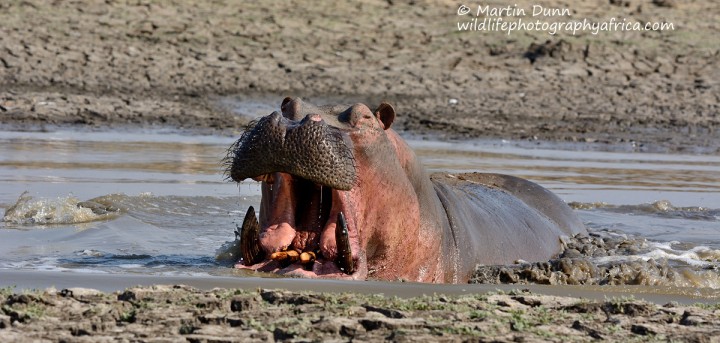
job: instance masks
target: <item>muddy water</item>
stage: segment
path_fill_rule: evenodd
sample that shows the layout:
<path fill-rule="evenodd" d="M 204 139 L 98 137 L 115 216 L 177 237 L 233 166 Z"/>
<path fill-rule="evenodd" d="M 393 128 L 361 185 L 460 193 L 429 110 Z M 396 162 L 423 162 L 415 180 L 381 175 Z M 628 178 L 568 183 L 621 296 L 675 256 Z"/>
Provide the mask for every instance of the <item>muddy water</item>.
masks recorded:
<path fill-rule="evenodd" d="M 0 213 L 5 213 L 0 229 L 0 269 L 8 271 L 69 271 L 93 274 L 132 274 L 144 277 L 163 276 L 209 278 L 241 275 L 215 260 L 216 252 L 226 241 L 233 239 L 233 229 L 240 223 L 247 207 L 259 203 L 259 185 L 251 181 L 237 185 L 224 181 L 221 159 L 234 138 L 156 132 L 5 132 L 0 132 Z M 707 270 L 717 270 L 720 242 L 720 162 L 719 156 L 632 153 L 632 147 L 619 147 L 616 152 L 598 151 L 593 145 L 559 145 L 494 141 L 451 143 L 410 139 L 411 144 L 430 170 L 454 172 L 478 171 L 505 173 L 527 178 L 546 186 L 572 205 L 592 232 L 637 235 L 647 238 L 651 248 L 635 259 L 666 259 L 673 263 L 698 265 Z M 720 289 L 720 281 L 703 282 L 703 287 Z M 654 292 L 652 287 L 641 292 Z"/>

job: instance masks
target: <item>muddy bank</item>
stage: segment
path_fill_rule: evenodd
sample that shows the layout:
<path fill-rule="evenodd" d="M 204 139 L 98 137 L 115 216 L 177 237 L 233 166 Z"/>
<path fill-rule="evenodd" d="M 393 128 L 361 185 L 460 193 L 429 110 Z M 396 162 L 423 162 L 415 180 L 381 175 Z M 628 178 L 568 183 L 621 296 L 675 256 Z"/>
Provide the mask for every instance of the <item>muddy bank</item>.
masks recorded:
<path fill-rule="evenodd" d="M 518 7 L 568 7 L 572 14 L 547 20 L 602 20 L 613 17 L 642 22 L 673 22 L 674 31 L 632 31 L 549 35 L 540 31 L 500 32 L 457 32 L 457 3 L 442 1 L 417 1 L 410 4 L 391 1 L 370 1 L 352 5 L 329 2 L 322 4 L 299 1 L 281 3 L 216 1 L 212 2 L 97 1 L 79 2 L 11 1 L 0 5 L 0 113 L 4 124 L 26 127 L 53 125 L 111 126 L 125 124 L 140 126 L 159 125 L 233 133 L 244 121 L 215 103 L 216 96 L 258 94 L 275 96 L 278 103 L 285 95 L 300 95 L 319 102 L 330 97 L 376 104 L 385 99 L 394 103 L 400 115 L 396 128 L 456 138 L 483 137 L 600 142 L 636 142 L 639 150 L 683 150 L 698 146 L 711 147 L 710 152 L 718 151 L 719 54 L 716 19 L 720 10 L 712 1 L 681 2 L 620 1 L 565 3 L 551 1 L 518 1 Z"/>
<path fill-rule="evenodd" d="M 706 248 L 692 249 L 692 245 L 684 246 L 678 242 L 673 243 L 681 246 L 679 250 L 673 250 L 672 243 L 665 247 L 650 243 L 645 238 L 605 231 L 596 231 L 587 236 L 579 236 L 566 239 L 563 243 L 563 250 L 557 258 L 547 261 L 531 263 L 520 261 L 516 264 L 500 266 L 478 265 L 469 283 L 492 284 L 520 284 L 569 285 L 634 285 L 691 288 L 708 288 L 717 289 L 720 279 L 718 257 L 718 251 Z M 689 263 L 683 258 L 690 255 L 697 259 Z"/>
<path fill-rule="evenodd" d="M 236 289 L 218 289 L 202 291 L 185 286 L 155 286 L 130 288 L 122 292 L 108 293 L 79 288 L 13 293 L 9 288 L 0 292 L 0 338 L 7 342 L 33 340 L 78 342 L 82 341 L 137 340 L 211 342 L 350 340 L 375 341 L 389 339 L 395 341 L 502 341 L 535 340 L 563 342 L 597 339 L 620 340 L 668 340 L 704 342 L 720 333 L 716 305 L 687 306 L 674 304 L 656 305 L 629 298 L 616 298 L 603 301 L 591 301 L 572 298 L 539 295 L 522 291 L 456 296 L 435 295 L 401 299 L 376 295 L 300 292 L 260 289 L 252 291 Z"/>

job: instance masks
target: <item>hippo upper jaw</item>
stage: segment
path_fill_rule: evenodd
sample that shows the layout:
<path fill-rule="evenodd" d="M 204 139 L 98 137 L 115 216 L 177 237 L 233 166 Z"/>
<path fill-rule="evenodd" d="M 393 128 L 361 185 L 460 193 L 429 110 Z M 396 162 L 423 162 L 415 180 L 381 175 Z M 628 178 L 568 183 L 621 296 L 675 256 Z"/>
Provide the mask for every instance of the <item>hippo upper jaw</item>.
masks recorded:
<path fill-rule="evenodd" d="M 240 182 L 245 179 L 262 177 L 277 172 L 285 172 L 334 189 L 350 190 L 356 182 L 356 169 L 351 142 L 340 128 L 326 124 L 325 120 L 318 114 L 309 114 L 299 121 L 288 119 L 276 111 L 270 115 L 262 118 L 248 126 L 239 140 L 231 147 L 225 160 L 228 167 L 226 173 L 233 181 Z"/>

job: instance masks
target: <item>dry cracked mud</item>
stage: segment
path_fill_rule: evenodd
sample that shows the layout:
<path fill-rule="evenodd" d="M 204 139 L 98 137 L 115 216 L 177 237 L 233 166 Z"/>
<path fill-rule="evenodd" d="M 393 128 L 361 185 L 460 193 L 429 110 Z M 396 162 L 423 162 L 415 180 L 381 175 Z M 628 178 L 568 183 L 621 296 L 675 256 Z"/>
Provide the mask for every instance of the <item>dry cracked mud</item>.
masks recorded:
<path fill-rule="evenodd" d="M 520 290 L 511 292 L 458 296 L 439 295 L 405 298 L 339 293 L 292 292 L 280 290 L 217 289 L 205 291 L 177 285 L 130 288 L 122 292 L 108 293 L 80 288 L 12 293 L 11 289 L 4 289 L 0 296 L 0 339 L 4 342 L 103 342 L 107 341 L 144 342 L 258 342 L 363 341 L 490 342 L 544 341 L 561 342 L 603 340 L 614 341 L 658 341 L 713 342 L 720 336 L 720 308 L 716 305 L 657 305 L 629 298 L 616 298 L 603 301 L 591 301 L 574 298 L 539 295 Z"/>
<path fill-rule="evenodd" d="M 544 19 L 601 21 L 613 17 L 634 21 L 673 23 L 674 30 L 551 34 L 536 31 L 500 32 L 459 32 L 456 1 L 364 1 L 353 3 L 294 1 L 280 2 L 242 1 L 42 1 L 4 1 L 0 6 L 0 113 L 6 127 L 41 128 L 58 125 L 80 125 L 85 127 L 154 126 L 233 134 L 246 120 L 216 101 L 222 96 L 263 97 L 279 102 L 285 96 L 304 96 L 319 103 L 364 101 L 372 106 L 384 100 L 394 103 L 399 113 L 398 129 L 450 138 L 480 137 L 631 144 L 636 150 L 718 152 L 718 104 L 720 100 L 720 37 L 717 33 L 720 9 L 711 1 L 582 1 L 569 4 L 555 0 L 517 1 L 518 7 L 528 9 L 535 5 L 570 9 L 571 15 Z M 490 6 L 502 6 L 502 1 L 489 1 Z"/>

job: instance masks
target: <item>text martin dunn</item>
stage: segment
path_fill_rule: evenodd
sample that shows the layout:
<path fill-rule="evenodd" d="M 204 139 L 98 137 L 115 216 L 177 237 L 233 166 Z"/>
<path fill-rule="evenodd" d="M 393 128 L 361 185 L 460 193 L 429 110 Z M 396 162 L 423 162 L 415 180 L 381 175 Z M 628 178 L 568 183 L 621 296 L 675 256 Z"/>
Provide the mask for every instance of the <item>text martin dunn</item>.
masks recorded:
<path fill-rule="evenodd" d="M 484 16 L 489 17 L 522 17 L 527 16 L 527 12 L 525 8 L 520 7 L 516 4 L 503 7 L 492 7 L 489 5 L 478 5 L 476 13 L 476 17 Z M 570 16 L 570 8 L 554 8 L 544 7 L 540 5 L 533 5 L 531 13 L 532 17 L 543 16 L 547 17 L 556 16 Z"/>

